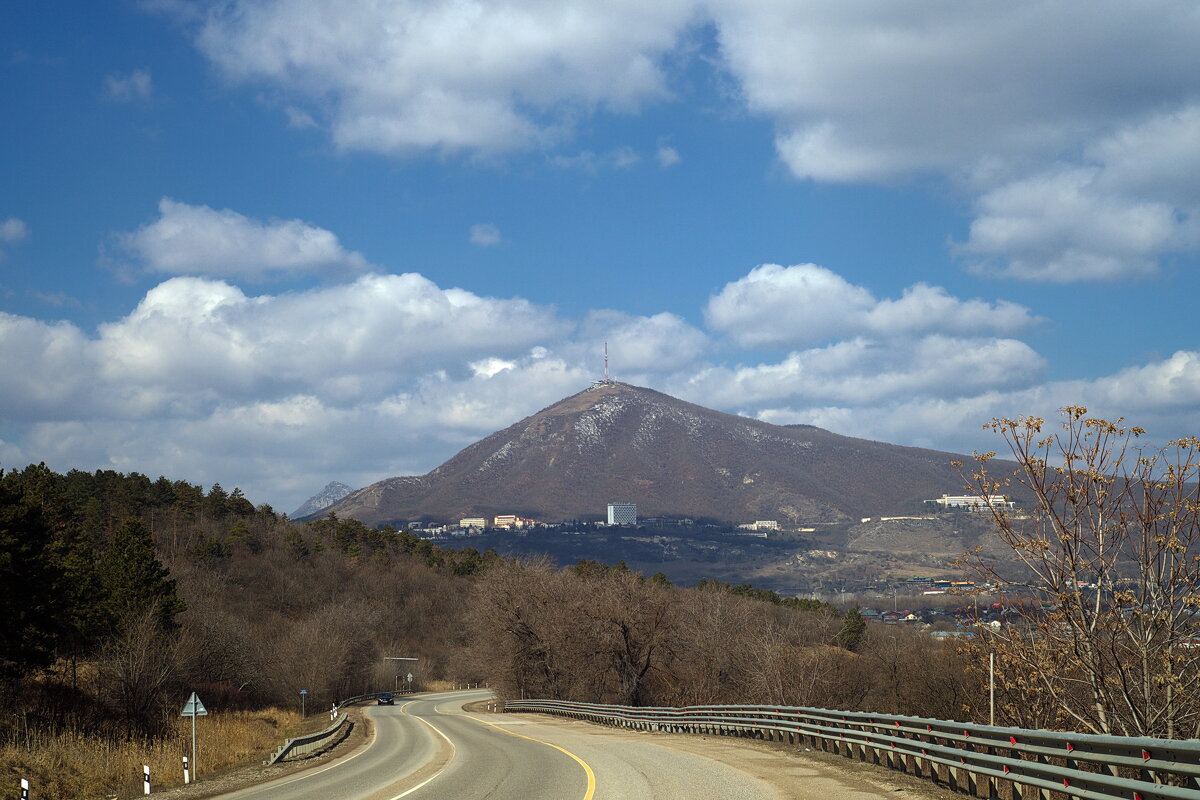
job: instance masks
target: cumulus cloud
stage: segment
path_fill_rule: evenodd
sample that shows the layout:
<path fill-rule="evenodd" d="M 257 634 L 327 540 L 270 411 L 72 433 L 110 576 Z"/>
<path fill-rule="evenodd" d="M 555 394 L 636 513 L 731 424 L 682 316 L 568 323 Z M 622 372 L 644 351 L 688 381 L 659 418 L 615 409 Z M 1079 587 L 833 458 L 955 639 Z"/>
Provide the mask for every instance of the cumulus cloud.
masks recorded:
<path fill-rule="evenodd" d="M 239 0 L 205 3 L 206 12 L 157 0 L 195 30 L 197 47 L 231 80 L 261 84 L 320 109 L 339 147 L 398 155 L 461 153 L 477 157 L 536 146 L 560 147 L 587 114 L 631 111 L 676 97 L 670 71 L 696 58 L 698 31 L 713 31 L 718 48 L 712 63 L 747 110 L 773 124 L 778 158 L 799 179 L 829 182 L 892 182 L 931 172 L 947 178 L 978 206 L 970 237 L 959 251 L 970 267 L 1009 277 L 1060 282 L 1135 277 L 1152 271 L 1163 254 L 1200 248 L 1195 222 L 1200 186 L 1194 175 L 1200 131 L 1195 109 L 1195 75 L 1200 73 L 1200 20 L 1190 0 L 987 3 L 932 2 L 900 5 L 883 0 L 835 4 L 813 0 L 668 0 L 656 3 L 517 0 L 500 5 L 450 2 L 334 3 L 329 0 Z M 549 163 L 592 170 L 637 163 L 636 150 L 554 155 Z M 679 153 L 663 144 L 653 156 L 663 168 L 678 163 Z M 284 102 L 293 125 L 315 121 Z M 1179 174 L 1172 173 L 1167 153 L 1181 157 Z"/>
<path fill-rule="evenodd" d="M 77 466 L 135 469 L 209 482 L 218 481 L 297 502 L 312 492 L 312 483 L 332 470 L 349 478 L 425 471 L 464 444 L 555 399 L 572 386 L 587 385 L 585 374 L 548 350 L 569 338 L 572 326 L 549 309 L 518 298 L 488 298 L 460 289 L 443 289 L 418 274 L 364 276 L 351 283 L 286 294 L 251 296 L 230 283 L 197 277 L 176 277 L 153 288 L 127 316 L 100 325 L 93 336 L 68 323 L 50 323 L 0 312 L 0 406 L 5 424 L 23 429 L 19 441 L 8 442 L 8 452 L 68 468 Z M 294 492 L 293 472 L 311 481 Z"/>
<path fill-rule="evenodd" d="M 696 12 L 692 0 L 670 0 L 649 4 L 625 0 L 601 5 L 575 0 L 553 4 L 527 0 L 495 5 L 472 3 L 334 3 L 317 0 L 242 0 L 212 5 L 196 38 L 197 46 L 232 80 L 265 82 L 330 104 L 333 138 L 340 147 L 394 154 L 434 150 L 444 152 L 496 152 L 521 148 L 558 137 L 577 112 L 601 108 L 624 112 L 669 95 L 660 61 L 674 49 Z"/>
<path fill-rule="evenodd" d="M 930 3 L 897 5 L 878 0 L 850 4 L 729 2 L 712 6 L 724 63 L 739 84 L 749 109 L 775 122 L 778 156 L 796 177 L 826 182 L 887 182 L 926 172 L 943 173 L 978 201 L 970 239 L 958 250 L 972 267 L 1013 278 L 1061 282 L 1139 277 L 1153 271 L 1161 255 L 1200 247 L 1194 228 L 1200 193 L 1195 167 L 1200 155 L 1200 123 L 1194 105 L 1194 76 L 1200 69 L 1200 50 L 1191 45 L 1200 33 L 1200 18 L 1185 0 L 1167 0 L 1134 6 L 1115 0 L 1095 2 L 992 4 Z"/>
<path fill-rule="evenodd" d="M 496 246 L 502 243 L 501 233 L 498 227 L 491 223 L 480 223 L 471 226 L 469 234 L 470 243 L 483 247 L 487 247 Z"/>
<path fill-rule="evenodd" d="M 147 100 L 152 96 L 154 90 L 152 77 L 148 70 L 138 69 L 125 75 L 115 74 L 106 77 L 104 83 L 104 94 L 107 99 L 117 102 L 129 102 Z"/>
<path fill-rule="evenodd" d="M 133 312 L 120 321 L 100 326 L 103 377 L 126 393 L 126 403 L 147 413 L 194 413 L 226 398 L 274 397 L 304 390 L 338 403 L 379 395 L 395 383 L 397 375 L 433 369 L 482 357 L 523 350 L 561 332 L 565 326 L 550 311 L 520 299 L 488 299 L 460 289 L 442 289 L 418 274 L 364 276 L 353 283 L 296 293 L 250 297 L 228 283 L 198 278 L 174 278 L 152 289 Z"/>
<path fill-rule="evenodd" d="M 827 268 L 812 264 L 787 266 L 768 264 L 757 267 L 738 281 L 731 282 L 711 298 L 704 314 L 710 328 L 728 335 L 743 346 L 797 347 L 836 339 L 863 335 L 878 336 L 917 335 L 932 332 L 947 334 L 1016 333 L 1028 327 L 1035 321 L 1027 308 L 1007 301 L 960 300 L 949 295 L 943 288 L 917 284 L 906 289 L 900 298 L 879 300 L 865 287 L 854 285 Z"/>
<path fill-rule="evenodd" d="M 1158 255 L 1189 250 L 1200 247 L 1200 128 L 1200 106 L 1193 106 L 1118 130 L 1087 148 L 1084 165 L 1060 164 L 1036 174 L 996 186 L 981 195 L 968 240 L 957 249 L 979 269 L 1030 280 L 1062 282 L 1123 279 L 1154 273 Z"/>
<path fill-rule="evenodd" d="M 91 391 L 97 375 L 95 345 L 75 326 L 67 322 L 49 323 L 0 312 L 0 402 L 4 421 L 23 422 L 40 419 L 63 419 L 93 406 Z"/>
<path fill-rule="evenodd" d="M 698 372 L 676 387 L 687 396 L 703 397 L 725 408 L 769 408 L 783 400 L 804 404 L 843 404 L 855 407 L 893 398 L 920 396 L 935 398 L 973 395 L 998 388 L 1012 388 L 1027 385 L 1037 378 L 1044 368 L 1044 360 L 1025 343 L 1010 339 L 979 339 L 930 336 L 911 342 L 874 342 L 858 338 L 819 348 L 793 352 L 780 362 L 736 367 L 714 367 Z"/>
<path fill-rule="evenodd" d="M 664 373 L 686 368 L 705 356 L 710 348 L 707 336 L 675 314 L 661 313 L 647 317 L 611 310 L 591 311 L 582 322 L 576 335 L 577 347 L 572 353 L 579 361 L 592 367 L 592 375 L 599 377 L 602 370 L 604 345 L 608 345 L 612 373 L 617 379 L 636 382 L 638 377 Z"/>
<path fill-rule="evenodd" d="M 745 2 L 731 0 L 713 5 L 722 53 L 730 70 L 740 81 L 748 107 L 777 121 L 781 156 L 796 175 L 823 180 L 875 180 L 932 168 L 956 170 L 985 157 L 1043 157 L 1107 132 L 1113 119 L 1133 119 L 1193 96 L 1192 80 L 1200 60 L 1191 44 L 1200 30 L 1192 5 L 1182 0 L 1166 0 L 1134 8 L 1120 1 L 964 5 L 950 2 L 897 5 L 878 0 L 850 4 Z"/>
<path fill-rule="evenodd" d="M 278 220 L 258 221 L 231 210 L 216 210 L 204 205 L 196 206 L 164 198 L 159 202 L 159 218 L 132 232 L 118 234 L 116 239 L 120 247 L 149 272 L 240 279 L 255 282 L 307 274 L 345 275 L 364 271 L 370 266 L 360 253 L 346 250 L 332 232 L 299 220 Z"/>
<path fill-rule="evenodd" d="M 849 435 L 964 453 L 1002 449 L 1002 442 L 992 434 L 980 430 L 981 424 L 995 417 L 1039 416 L 1056 421 L 1060 409 L 1068 405 L 1084 404 L 1092 415 L 1112 419 L 1122 417 L 1147 429 L 1146 446 L 1151 448 L 1175 437 L 1197 434 L 1194 409 L 1200 401 L 1200 351 L 1179 351 L 1166 358 L 1091 379 L 1055 381 L 946 396 L 920 395 L 913 397 L 901 395 L 858 403 L 789 403 L 751 408 L 752 415 L 777 424 L 808 423 Z"/>
<path fill-rule="evenodd" d="M 585 387 L 600 374 L 603 342 L 609 341 L 615 377 L 714 407 L 782 423 L 807 422 L 847 434 L 960 451 L 994 446 L 979 435 L 979 424 L 994 415 L 1053 414 L 1058 406 L 1083 401 L 1104 414 L 1116 409 L 1157 430 L 1189 430 L 1200 395 L 1200 354 L 1191 351 L 1090 381 L 1041 383 L 1042 358 L 1016 339 L 927 334 L 907 339 L 850 337 L 824 346 L 794 350 L 781 360 L 726 366 L 716 361 L 706 335 L 671 313 L 642 317 L 611 311 L 592 311 L 575 325 L 523 300 L 480 297 L 460 289 L 442 289 L 419 275 L 362 277 L 353 283 L 292 294 L 252 296 L 225 282 L 175 277 L 152 289 L 132 312 L 89 335 L 71 325 L 0 314 L 0 339 L 17 345 L 0 350 L 0 401 L 7 425 L 21 435 L 0 445 L 5 458 L 44 460 L 57 468 L 114 468 L 240 486 L 256 500 L 291 508 L 335 475 L 359 486 L 391 475 L 423 473 L 467 444 Z"/>

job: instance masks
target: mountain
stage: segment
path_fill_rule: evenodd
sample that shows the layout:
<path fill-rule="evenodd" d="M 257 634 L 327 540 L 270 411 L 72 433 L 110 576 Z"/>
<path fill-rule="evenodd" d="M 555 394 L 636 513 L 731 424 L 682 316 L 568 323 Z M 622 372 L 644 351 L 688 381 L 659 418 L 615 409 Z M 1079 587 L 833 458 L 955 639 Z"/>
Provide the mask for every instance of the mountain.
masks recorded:
<path fill-rule="evenodd" d="M 544 521 L 603 519 L 607 502 L 636 502 L 639 517 L 674 516 L 739 522 L 770 518 L 785 524 L 846 521 L 876 514 L 920 510 L 922 500 L 959 493 L 963 482 L 950 462 L 963 456 L 842 436 L 811 426 L 781 426 L 707 409 L 646 388 L 610 381 L 600 382 L 470 446 L 426 475 L 389 478 L 362 489 L 329 506 L 328 511 L 373 525 L 400 524 L 414 520 L 453 521 L 463 517 L 515 514 Z"/>
<path fill-rule="evenodd" d="M 354 492 L 353 488 L 343 483 L 332 481 L 325 486 L 321 491 L 307 500 L 288 517 L 292 519 L 298 519 L 316 514 Z"/>

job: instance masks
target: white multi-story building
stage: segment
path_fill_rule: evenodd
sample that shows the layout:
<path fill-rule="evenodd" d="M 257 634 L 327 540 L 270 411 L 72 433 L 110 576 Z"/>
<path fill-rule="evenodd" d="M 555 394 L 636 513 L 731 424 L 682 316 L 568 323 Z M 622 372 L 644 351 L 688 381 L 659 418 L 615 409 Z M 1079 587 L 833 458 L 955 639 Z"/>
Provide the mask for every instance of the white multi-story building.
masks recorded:
<path fill-rule="evenodd" d="M 609 525 L 637 525 L 637 517 L 636 504 L 630 503 L 610 503 L 607 507 L 607 520 Z"/>
<path fill-rule="evenodd" d="M 473 518 L 463 518 L 459 520 L 459 527 L 464 528 L 487 528 L 487 519 L 480 517 L 475 517 Z"/>
<path fill-rule="evenodd" d="M 977 496 L 956 496 L 944 495 L 933 502 L 945 508 L 964 508 L 972 510 L 980 510 L 992 507 L 1011 509 L 1016 505 L 1005 496 L 999 495 L 986 496 L 986 498 Z"/>

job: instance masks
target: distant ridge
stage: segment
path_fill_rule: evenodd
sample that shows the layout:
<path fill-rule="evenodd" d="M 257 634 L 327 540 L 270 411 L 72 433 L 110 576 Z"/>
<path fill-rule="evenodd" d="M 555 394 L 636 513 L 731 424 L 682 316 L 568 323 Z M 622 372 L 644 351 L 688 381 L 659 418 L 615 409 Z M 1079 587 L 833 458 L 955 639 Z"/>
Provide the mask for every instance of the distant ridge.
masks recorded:
<path fill-rule="evenodd" d="M 293 520 L 313 515 L 327 508 L 355 491 L 352 487 L 340 482 L 332 481 L 325 486 L 321 491 L 307 500 L 289 516 Z"/>
<path fill-rule="evenodd" d="M 471 445 L 426 475 L 389 478 L 348 495 L 326 510 L 373 525 L 398 524 L 420 519 L 450 521 L 464 517 L 515 514 L 544 521 L 602 518 L 607 503 L 625 499 L 637 504 L 640 517 L 676 515 L 699 519 L 738 521 L 773 518 L 785 524 L 841 521 L 918 506 L 922 500 L 960 492 L 962 481 L 951 462 L 964 456 L 841 436 L 812 426 L 781 426 L 708 409 L 646 388 L 613 381 L 602 381 Z"/>

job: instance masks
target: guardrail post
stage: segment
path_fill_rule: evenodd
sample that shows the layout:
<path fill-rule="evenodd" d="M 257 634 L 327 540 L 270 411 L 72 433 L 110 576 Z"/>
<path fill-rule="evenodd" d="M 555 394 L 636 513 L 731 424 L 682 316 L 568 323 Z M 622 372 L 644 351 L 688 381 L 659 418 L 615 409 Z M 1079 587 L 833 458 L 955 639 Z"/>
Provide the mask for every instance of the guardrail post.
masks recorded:
<path fill-rule="evenodd" d="M 1040 800 L 1051 800 L 1051 794 L 1049 790 L 1045 788 L 1038 788 L 1037 793 Z M 1049 760 L 1043 755 L 1037 755 L 1036 760 L 1042 764 L 1049 764 Z"/>
<path fill-rule="evenodd" d="M 999 782 L 996 777 L 989 775 L 986 780 L 986 785 L 987 797 L 989 798 L 998 796 L 999 786 Z M 992 747 L 987 747 L 986 751 L 988 755 L 993 756 L 998 755 L 996 749 Z"/>

